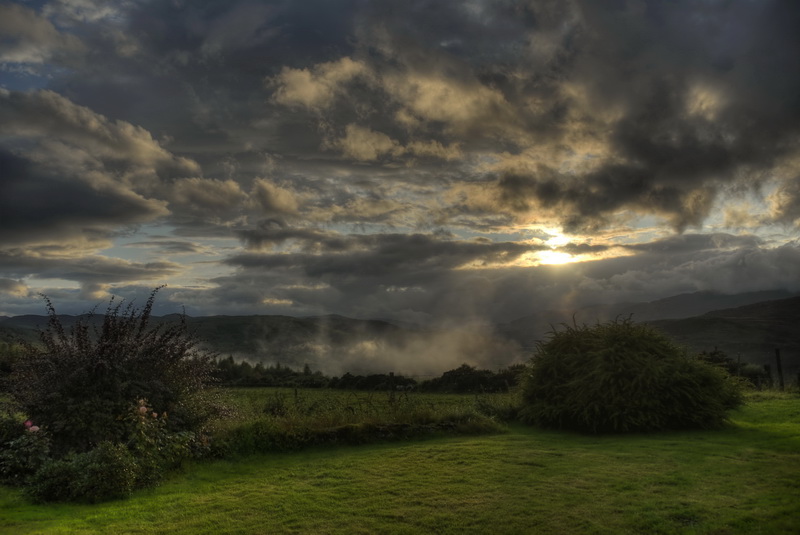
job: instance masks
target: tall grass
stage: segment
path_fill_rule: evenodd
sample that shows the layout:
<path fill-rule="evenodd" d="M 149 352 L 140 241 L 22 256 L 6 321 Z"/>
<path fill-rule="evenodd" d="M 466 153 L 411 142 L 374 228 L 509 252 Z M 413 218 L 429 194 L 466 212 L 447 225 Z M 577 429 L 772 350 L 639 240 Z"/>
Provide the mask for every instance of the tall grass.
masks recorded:
<path fill-rule="evenodd" d="M 492 394 L 472 396 L 407 392 L 364 392 L 310 389 L 241 388 L 220 390 L 220 396 L 227 407 L 227 412 L 216 420 L 211 429 L 212 440 L 211 449 L 216 456 L 244 455 L 263 452 L 292 450 L 319 444 L 357 444 L 386 440 L 404 439 L 440 433 L 473 434 L 498 432 L 504 429 L 503 421 L 516 405 L 514 394 Z"/>

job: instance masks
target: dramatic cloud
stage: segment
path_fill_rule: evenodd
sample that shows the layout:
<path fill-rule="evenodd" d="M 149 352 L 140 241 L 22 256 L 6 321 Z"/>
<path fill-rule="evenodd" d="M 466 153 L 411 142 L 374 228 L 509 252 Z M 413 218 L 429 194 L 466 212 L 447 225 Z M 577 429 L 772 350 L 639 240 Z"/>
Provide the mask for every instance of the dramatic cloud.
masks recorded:
<path fill-rule="evenodd" d="M 112 293 L 129 298 L 166 281 L 165 310 L 184 306 L 191 314 L 339 314 L 430 322 L 513 319 L 543 308 L 568 309 L 593 303 L 645 300 L 701 290 L 728 292 L 775 289 L 799 291 L 800 217 L 800 33 L 800 6 L 779 0 L 752 2 L 598 2 L 586 0 L 360 2 L 356 1 L 182 2 L 48 0 L 0 4 L 0 313 L 41 311 L 34 297 L 40 290 L 64 300 L 69 311 L 84 311 Z M 391 349 L 364 347 L 354 350 L 359 359 Z"/>
<path fill-rule="evenodd" d="M 0 34 L 4 35 L 0 47 L 0 61 L 5 64 L 42 64 L 49 61 L 62 62 L 66 55 L 84 50 L 84 46 L 77 37 L 60 32 L 54 24 L 33 10 L 18 4 L 2 4 L 0 8 Z"/>
<path fill-rule="evenodd" d="M 344 95 L 348 83 L 358 77 L 368 75 L 369 71 L 363 63 L 356 62 L 346 56 L 337 61 L 319 64 L 310 68 L 295 69 L 284 67 L 279 75 L 269 82 L 277 87 L 274 93 L 274 99 L 277 103 L 288 106 L 298 106 L 316 110 L 321 110 L 329 107 L 337 96 Z"/>

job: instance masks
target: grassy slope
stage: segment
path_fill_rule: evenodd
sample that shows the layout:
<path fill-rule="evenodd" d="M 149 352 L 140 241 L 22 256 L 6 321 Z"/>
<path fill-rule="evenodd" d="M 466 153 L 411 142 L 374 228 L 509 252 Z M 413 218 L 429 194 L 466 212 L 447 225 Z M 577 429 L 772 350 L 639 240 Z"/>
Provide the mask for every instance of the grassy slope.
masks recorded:
<path fill-rule="evenodd" d="M 129 500 L 93 506 L 67 505 L 31 506 L 15 491 L 0 487 L 0 533 L 479 533 L 796 533 L 800 495 L 800 399 L 785 396 L 761 400 L 755 398 L 733 417 L 737 426 L 718 432 L 689 432 L 648 435 L 592 437 L 515 427 L 503 435 L 433 439 L 420 442 L 319 450 L 248 458 L 235 462 L 223 461 L 196 466 L 154 490 L 138 492 Z"/>

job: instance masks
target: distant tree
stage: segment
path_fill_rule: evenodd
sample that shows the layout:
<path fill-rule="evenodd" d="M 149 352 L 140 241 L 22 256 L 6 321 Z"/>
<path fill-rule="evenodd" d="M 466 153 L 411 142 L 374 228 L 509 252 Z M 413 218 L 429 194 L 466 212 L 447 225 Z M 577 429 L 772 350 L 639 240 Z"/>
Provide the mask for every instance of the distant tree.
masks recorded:
<path fill-rule="evenodd" d="M 748 362 L 741 362 L 730 357 L 724 352 L 716 348 L 710 351 L 702 351 L 696 356 L 702 361 L 725 369 L 730 374 L 740 377 L 754 385 L 758 385 L 769 380 L 769 375 L 762 367 Z"/>
<path fill-rule="evenodd" d="M 506 370 L 502 376 L 489 370 L 481 369 L 463 363 L 460 367 L 445 372 L 439 377 L 427 381 L 421 385 L 422 390 L 443 392 L 464 393 L 498 392 L 507 390 L 516 383 L 519 371 Z"/>

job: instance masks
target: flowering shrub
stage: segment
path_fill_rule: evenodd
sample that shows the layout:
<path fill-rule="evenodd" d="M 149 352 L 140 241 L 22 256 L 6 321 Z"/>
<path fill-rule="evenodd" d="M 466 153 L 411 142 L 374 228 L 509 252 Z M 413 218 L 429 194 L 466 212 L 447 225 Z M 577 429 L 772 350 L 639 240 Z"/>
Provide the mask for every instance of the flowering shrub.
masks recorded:
<path fill-rule="evenodd" d="M 89 451 L 57 455 L 52 451 L 50 434 L 30 420 L 24 422 L 16 421 L 16 437 L 0 444 L 0 478 L 4 483 L 26 487 L 26 492 L 36 501 L 82 501 L 95 502 L 127 496 L 132 490 L 150 486 L 160 481 L 166 472 L 177 467 L 186 458 L 199 455 L 205 451 L 193 432 L 185 431 L 174 432 L 169 429 L 167 413 L 157 414 L 144 399 L 139 399 L 119 420 L 128 429 L 126 442 L 104 441 Z"/>
<path fill-rule="evenodd" d="M 199 437 L 214 405 L 206 388 L 214 366 L 211 356 L 197 350 L 195 340 L 188 332 L 185 322 L 148 327 L 157 289 L 151 293 L 143 311 L 110 304 L 101 324 L 83 318 L 67 333 L 48 298 L 49 326 L 41 335 L 42 347 L 27 345 L 25 357 L 19 360 L 9 380 L 11 395 L 17 411 L 0 418 L 0 478 L 7 483 L 23 485 L 36 500 L 74 500 L 97 501 L 127 495 L 132 489 L 157 483 L 166 471 L 179 465 L 183 459 L 198 452 Z"/>
<path fill-rule="evenodd" d="M 92 450 L 103 441 L 128 442 L 131 429 L 120 416 L 126 413 L 132 400 L 149 399 L 150 412 L 171 414 L 166 424 L 171 432 L 199 431 L 209 414 L 210 395 L 205 387 L 211 381 L 214 364 L 210 355 L 198 350 L 195 338 L 189 332 L 185 321 L 150 326 L 155 289 L 141 312 L 130 305 L 123 309 L 120 304 L 110 304 L 101 323 L 84 317 L 68 332 L 63 326 L 51 302 L 45 296 L 49 317 L 48 329 L 40 333 L 42 346 L 27 345 L 25 357 L 19 360 L 10 379 L 11 395 L 22 411 L 34 422 L 47 422 L 55 455 L 63 456 L 72 451 L 79 453 Z"/>
<path fill-rule="evenodd" d="M 182 460 L 193 456 L 195 450 L 191 447 L 196 441 L 195 433 L 183 431 L 171 432 L 168 425 L 168 413 L 159 414 L 150 408 L 146 399 L 140 399 L 123 419 L 130 425 L 129 439 L 127 445 L 138 464 L 137 482 L 139 486 L 147 486 L 158 482 L 165 472 L 178 466 Z"/>

